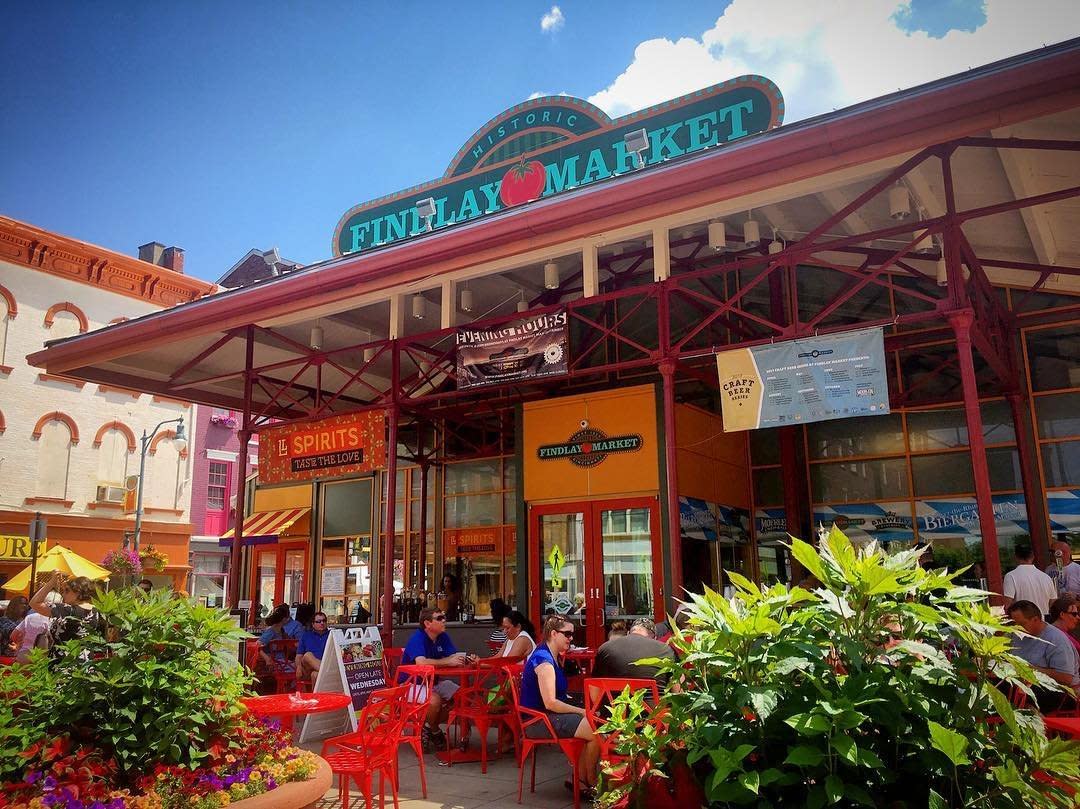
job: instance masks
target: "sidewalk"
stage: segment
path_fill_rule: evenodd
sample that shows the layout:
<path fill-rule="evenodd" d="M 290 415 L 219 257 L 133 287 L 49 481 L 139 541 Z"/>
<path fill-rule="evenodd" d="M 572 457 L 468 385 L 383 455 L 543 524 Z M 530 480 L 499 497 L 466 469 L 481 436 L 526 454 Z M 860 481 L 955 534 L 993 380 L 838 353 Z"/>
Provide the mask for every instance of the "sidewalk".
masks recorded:
<path fill-rule="evenodd" d="M 433 753 L 425 756 L 428 798 L 422 798 L 417 760 L 411 750 L 403 747 L 398 755 L 401 781 L 399 795 L 400 809 L 515 809 L 520 806 L 536 809 L 573 809 L 572 794 L 563 786 L 570 773 L 569 763 L 558 749 L 540 749 L 537 754 L 536 793 L 529 793 L 529 769 L 525 771 L 522 804 L 517 804 L 517 786 L 518 770 L 512 754 L 507 754 L 498 759 L 489 760 L 487 773 L 482 775 L 479 763 L 458 764 L 451 767 L 441 766 Z M 319 809 L 336 809 L 341 806 L 336 780 L 334 786 L 317 805 Z M 363 796 L 351 785 L 350 790 L 350 809 L 363 809 Z M 303 745 L 317 754 L 322 749 L 321 742 Z M 386 805 L 392 807 L 392 797 L 387 784 Z M 495 735 L 493 730 L 490 738 L 489 753 L 494 749 Z M 582 800 L 582 809 L 588 809 L 589 803 Z"/>

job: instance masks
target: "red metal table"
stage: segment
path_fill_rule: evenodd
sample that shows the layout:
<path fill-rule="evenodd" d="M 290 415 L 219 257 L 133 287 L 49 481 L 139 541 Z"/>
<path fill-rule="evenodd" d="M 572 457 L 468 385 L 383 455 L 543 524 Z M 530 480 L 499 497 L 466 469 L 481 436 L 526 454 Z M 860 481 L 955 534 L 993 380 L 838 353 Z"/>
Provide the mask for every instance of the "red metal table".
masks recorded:
<path fill-rule="evenodd" d="M 1052 730 L 1067 734 L 1073 738 L 1080 738 L 1080 717 L 1043 717 L 1044 724 L 1048 730 Z"/>
<path fill-rule="evenodd" d="M 259 716 L 281 717 L 283 727 L 287 727 L 290 733 L 294 732 L 295 717 L 344 709 L 351 704 L 352 698 L 349 694 L 321 692 L 319 693 L 305 693 L 302 700 L 296 700 L 293 693 L 248 697 L 240 701 L 253 713 Z"/>
<path fill-rule="evenodd" d="M 473 663 L 459 666 L 436 667 L 435 672 L 436 682 L 439 678 L 448 677 L 457 678 L 463 687 L 467 685 L 470 678 L 477 678 L 484 674 L 490 673 L 491 669 L 485 669 L 480 666 L 478 661 Z M 479 749 L 468 748 L 464 750 L 455 747 L 448 750 L 436 751 L 436 756 L 442 766 L 461 763 L 477 762 L 481 761 L 481 753 Z"/>

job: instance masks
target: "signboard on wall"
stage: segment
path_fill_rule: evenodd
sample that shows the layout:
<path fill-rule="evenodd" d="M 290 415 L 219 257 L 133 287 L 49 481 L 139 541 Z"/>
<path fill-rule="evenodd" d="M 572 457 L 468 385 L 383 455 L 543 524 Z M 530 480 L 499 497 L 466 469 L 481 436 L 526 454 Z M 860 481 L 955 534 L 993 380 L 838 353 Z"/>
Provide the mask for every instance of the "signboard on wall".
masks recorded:
<path fill-rule="evenodd" d="M 778 87 L 761 76 L 742 76 L 613 120 L 591 102 L 568 96 L 547 96 L 528 100 L 494 117 L 461 147 L 441 178 L 347 210 L 334 231 L 333 255 L 359 252 L 398 242 L 452 225 L 474 220 L 537 199 L 545 198 L 638 170 L 642 158 L 647 166 L 716 148 L 781 125 L 784 103 Z M 641 144 L 627 143 L 623 136 L 645 130 Z M 417 200 L 433 200 L 429 210 L 417 209 Z"/>
<path fill-rule="evenodd" d="M 915 538 L 910 503 L 906 501 L 873 503 L 822 505 L 814 506 L 813 525 L 816 531 L 820 525 L 827 529 L 834 525 L 852 541 L 858 543 L 873 540 L 880 542 L 914 542 Z"/>
<path fill-rule="evenodd" d="M 568 351 L 567 314 L 564 310 L 520 319 L 492 329 L 459 328 L 456 335 L 457 352 L 456 371 L 458 389 L 465 389 L 507 383 L 513 383 L 566 374 Z"/>
<path fill-rule="evenodd" d="M 459 556 L 501 556 L 504 543 L 504 530 L 502 526 L 487 526 L 483 527 L 456 529 L 444 529 L 443 537 L 444 557 L 449 558 Z"/>
<path fill-rule="evenodd" d="M 346 693 L 351 695 L 353 701 L 340 711 L 313 714 L 306 717 L 299 738 L 301 743 L 340 734 L 348 730 L 357 730 L 357 715 L 373 692 L 386 686 L 383 668 L 383 643 L 376 627 L 341 630 L 330 630 L 321 666 L 312 689 L 315 693 Z"/>
<path fill-rule="evenodd" d="M 25 536 L 5 535 L 0 535 L 0 560 L 9 561 L 24 561 L 29 562 L 31 558 L 31 551 L 32 543 L 29 537 Z M 44 547 L 43 545 L 39 552 L 44 552 Z"/>
<path fill-rule="evenodd" d="M 266 484 L 299 481 L 369 472 L 386 466 L 385 414 L 380 410 L 340 415 L 314 422 L 300 423 L 268 428 L 260 432 L 259 455 L 259 470 L 260 482 Z"/>
<path fill-rule="evenodd" d="M 929 500 L 919 500 L 915 502 L 916 520 L 921 539 L 950 538 L 981 535 L 978 507 L 975 497 L 952 497 Z M 1024 494 L 992 495 L 992 504 L 998 538 L 1030 534 Z"/>
<path fill-rule="evenodd" d="M 685 537 L 706 541 L 722 540 L 728 544 L 742 544 L 749 541 L 750 520 L 748 511 L 687 496 L 678 496 L 681 534 Z"/>
<path fill-rule="evenodd" d="M 881 327 L 720 352 L 716 356 L 720 384 L 724 431 L 728 432 L 889 413 L 888 375 Z"/>

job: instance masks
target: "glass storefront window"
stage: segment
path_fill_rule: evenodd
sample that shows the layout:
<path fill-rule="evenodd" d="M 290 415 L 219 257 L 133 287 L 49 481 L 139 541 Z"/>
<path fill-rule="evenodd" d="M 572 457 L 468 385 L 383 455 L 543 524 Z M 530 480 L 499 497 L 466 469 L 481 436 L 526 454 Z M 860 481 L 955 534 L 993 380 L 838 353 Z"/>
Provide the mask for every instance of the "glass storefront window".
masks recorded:
<path fill-rule="evenodd" d="M 372 527 L 372 501 L 374 482 L 372 477 L 354 480 L 328 483 L 322 487 L 322 524 L 318 579 L 319 609 L 327 613 L 330 622 L 366 622 L 371 619 Z"/>
<path fill-rule="evenodd" d="M 1027 332 L 1025 336 L 1030 370 L 1032 391 L 1042 391 L 1078 387 L 1077 370 L 1080 365 L 1080 332 L 1074 324 L 1057 328 Z"/>
<path fill-rule="evenodd" d="M 1080 436 L 1080 392 L 1067 393 L 1035 397 L 1035 410 L 1039 437 L 1043 439 Z"/>
<path fill-rule="evenodd" d="M 1018 450 L 1012 448 L 1004 447 L 988 449 L 986 453 L 991 487 L 993 491 L 1021 490 L 1023 488 Z"/>
<path fill-rule="evenodd" d="M 811 459 L 819 459 L 895 454 L 904 452 L 904 435 L 900 413 L 885 415 L 833 420 L 807 425 L 807 440 Z"/>
<path fill-rule="evenodd" d="M 784 500 L 782 472 L 780 468 L 767 468 L 765 469 L 754 469 L 753 474 L 754 502 L 759 507 L 782 505 Z"/>
<path fill-rule="evenodd" d="M 916 496 L 933 496 L 969 493 L 974 492 L 974 481 L 969 452 L 953 452 L 938 454 L 915 456 L 911 458 L 912 473 Z"/>
<path fill-rule="evenodd" d="M 1041 446 L 1045 483 L 1047 487 L 1060 487 L 1080 485 L 1080 441 L 1063 441 L 1065 442 L 1045 443 Z"/>
<path fill-rule="evenodd" d="M 202 603 L 209 607 L 224 608 L 226 599 L 229 558 L 228 554 L 216 553 L 196 553 L 191 556 L 192 574 L 192 585 L 191 593 L 197 603 Z"/>
<path fill-rule="evenodd" d="M 965 415 L 962 409 L 951 408 L 940 410 L 914 411 L 906 414 L 911 452 L 935 451 L 965 446 L 969 443 Z"/>
<path fill-rule="evenodd" d="M 810 466 L 811 484 L 814 502 L 851 502 L 889 500 L 908 496 L 909 492 L 906 462 L 904 458 L 894 458 L 866 461 L 834 463 L 815 463 Z"/>
<path fill-rule="evenodd" d="M 501 483 L 503 476 L 501 469 L 500 458 L 461 463 L 447 464 L 445 468 L 445 494 L 450 495 L 497 491 L 501 489 Z"/>
<path fill-rule="evenodd" d="M 501 494 L 494 493 L 467 496 L 447 497 L 445 501 L 445 518 L 444 527 L 449 528 L 457 528 L 498 525 L 503 522 L 502 513 L 503 498 Z"/>
<path fill-rule="evenodd" d="M 780 464 L 779 435 L 779 430 L 775 428 L 750 431 L 751 463 L 756 466 L 765 466 Z"/>

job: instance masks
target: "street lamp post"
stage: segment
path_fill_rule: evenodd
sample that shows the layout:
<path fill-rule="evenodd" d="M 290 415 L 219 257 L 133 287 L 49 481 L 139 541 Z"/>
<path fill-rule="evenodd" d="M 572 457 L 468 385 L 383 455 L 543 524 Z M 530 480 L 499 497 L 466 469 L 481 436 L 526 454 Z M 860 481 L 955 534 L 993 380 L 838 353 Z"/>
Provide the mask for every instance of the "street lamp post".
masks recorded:
<path fill-rule="evenodd" d="M 182 416 L 180 418 L 161 421 L 148 436 L 145 428 L 141 440 L 141 450 L 137 492 L 135 523 L 133 534 L 133 542 L 135 553 L 139 552 L 143 511 L 143 497 L 145 464 L 148 448 L 160 429 L 167 424 L 177 423 L 177 427 L 173 441 L 179 452 L 183 452 L 187 444 Z"/>

